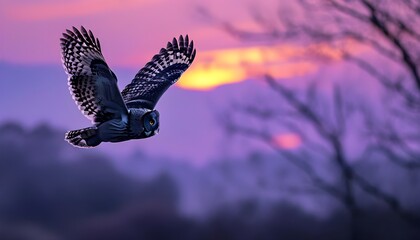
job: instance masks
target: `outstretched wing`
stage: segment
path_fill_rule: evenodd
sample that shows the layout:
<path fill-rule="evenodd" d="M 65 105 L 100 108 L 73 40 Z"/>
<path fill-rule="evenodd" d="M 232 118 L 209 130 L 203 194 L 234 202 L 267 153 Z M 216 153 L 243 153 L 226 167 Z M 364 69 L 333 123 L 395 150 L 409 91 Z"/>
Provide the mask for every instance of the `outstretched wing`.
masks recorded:
<path fill-rule="evenodd" d="M 73 31 L 67 30 L 61 39 L 62 59 L 65 70 L 68 75 L 68 79 L 69 89 L 77 105 L 84 115 L 95 123 L 100 123 L 113 118 L 120 118 L 122 114 L 127 114 L 128 111 L 123 100 L 118 88 L 116 76 L 110 69 L 106 63 L 101 51 L 99 40 L 95 38 L 91 31 L 87 32 L 83 26 L 80 31 L 73 27 Z"/>
<path fill-rule="evenodd" d="M 194 60 L 196 52 L 193 41 L 189 42 L 188 34 L 186 37 L 180 36 L 178 42 L 175 37 L 172 42 L 168 42 L 167 47 L 161 49 L 159 53 L 154 56 L 151 61 L 146 64 L 136 75 L 132 82 L 126 86 L 122 93 L 123 98 L 128 108 L 144 108 L 153 109 L 160 98 L 167 89 L 179 79 L 183 72 L 185 72 Z"/>

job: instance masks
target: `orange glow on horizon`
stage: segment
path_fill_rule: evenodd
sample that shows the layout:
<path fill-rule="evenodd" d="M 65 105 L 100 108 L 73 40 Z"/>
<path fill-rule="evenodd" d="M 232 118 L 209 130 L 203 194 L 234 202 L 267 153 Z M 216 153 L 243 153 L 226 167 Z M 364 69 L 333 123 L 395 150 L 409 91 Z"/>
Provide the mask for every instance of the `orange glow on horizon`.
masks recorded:
<path fill-rule="evenodd" d="M 302 141 L 299 135 L 294 133 L 283 133 L 285 134 L 280 134 L 274 137 L 273 140 L 274 144 L 280 148 L 285 149 L 295 149 L 299 147 L 302 143 Z"/>
<path fill-rule="evenodd" d="M 180 88 L 199 90 L 209 90 L 221 85 L 234 83 L 239 82 L 246 78 L 245 70 L 237 68 L 219 68 L 216 66 L 208 66 L 201 64 L 197 64 L 198 66 L 193 68 L 189 70 L 185 73 L 177 84 Z"/>
<path fill-rule="evenodd" d="M 317 71 L 322 63 L 316 61 L 317 58 L 327 59 L 333 61 L 341 61 L 343 57 L 340 50 L 329 45 L 320 43 L 308 46 L 303 46 L 288 44 L 273 46 L 256 46 L 244 48 L 225 49 L 202 52 L 198 51 L 196 59 L 190 68 L 181 78 L 177 84 L 180 88 L 195 90 L 208 90 L 226 84 L 236 83 L 247 79 L 258 78 L 266 74 L 269 74 L 276 78 L 289 78 L 306 75 Z M 347 50 L 356 51 L 360 51 L 349 41 Z"/>

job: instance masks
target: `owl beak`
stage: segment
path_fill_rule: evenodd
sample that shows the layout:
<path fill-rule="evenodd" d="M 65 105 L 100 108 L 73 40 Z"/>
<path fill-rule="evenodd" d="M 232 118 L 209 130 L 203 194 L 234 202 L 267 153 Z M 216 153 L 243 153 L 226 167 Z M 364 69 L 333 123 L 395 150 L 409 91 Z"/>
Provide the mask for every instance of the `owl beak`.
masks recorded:
<path fill-rule="evenodd" d="M 147 137 L 151 135 L 152 132 L 150 131 L 146 131 L 144 132 Z"/>

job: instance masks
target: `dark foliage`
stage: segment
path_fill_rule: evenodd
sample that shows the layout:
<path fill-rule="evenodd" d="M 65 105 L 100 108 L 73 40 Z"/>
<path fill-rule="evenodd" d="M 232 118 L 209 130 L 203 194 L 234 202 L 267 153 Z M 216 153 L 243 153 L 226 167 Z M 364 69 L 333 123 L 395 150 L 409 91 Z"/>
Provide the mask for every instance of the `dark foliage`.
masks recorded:
<path fill-rule="evenodd" d="M 148 182 L 130 178 L 116 170 L 109 160 L 98 153 L 90 154 L 81 154 L 61 140 L 63 135 L 47 126 L 40 126 L 32 130 L 27 130 L 17 124 L 11 123 L 0 126 L 0 239 L 43 239 L 157 239 L 209 239 L 236 239 L 240 240 L 265 239 L 347 239 L 345 212 L 337 212 L 330 217 L 322 219 L 308 213 L 298 207 L 285 202 L 279 202 L 272 208 L 260 210 L 261 205 L 252 199 L 235 203 L 228 204 L 204 218 L 198 219 L 185 216 L 178 211 L 179 190 L 174 180 L 168 174 L 162 174 Z M 391 213 L 371 210 L 367 212 L 360 229 L 368 239 L 419 239 L 419 233 L 404 224 Z"/>

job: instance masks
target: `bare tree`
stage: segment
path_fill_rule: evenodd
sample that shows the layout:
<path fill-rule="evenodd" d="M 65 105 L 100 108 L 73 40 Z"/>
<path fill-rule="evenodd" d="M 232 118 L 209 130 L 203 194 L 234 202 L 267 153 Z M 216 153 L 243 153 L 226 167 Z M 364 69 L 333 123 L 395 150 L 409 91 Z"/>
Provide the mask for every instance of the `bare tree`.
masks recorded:
<path fill-rule="evenodd" d="M 327 43 L 335 47 L 340 46 L 340 42 L 350 40 L 359 45 L 367 47 L 375 54 L 375 59 L 383 59 L 378 63 L 364 59 L 343 48 L 341 50 L 342 56 L 357 66 L 379 82 L 387 92 L 386 98 L 390 98 L 397 103 L 387 110 L 395 116 L 385 120 L 374 119 L 375 125 L 368 125 L 372 136 L 372 145 L 368 152 L 376 151 L 388 156 L 390 160 L 403 167 L 420 168 L 420 128 L 418 123 L 420 118 L 420 76 L 419 72 L 420 60 L 420 32 L 417 27 L 420 23 L 419 2 L 411 0 L 398 1 L 384 0 L 351 0 L 347 1 L 329 0 L 300 0 L 296 6 L 297 10 L 288 12 L 280 11 L 277 24 L 264 18 L 262 12 L 254 11 L 252 15 L 263 31 L 251 32 L 237 28 L 228 22 L 219 21 L 221 25 L 230 33 L 243 41 L 251 41 L 257 39 L 268 39 L 276 41 L 286 41 L 290 39 L 298 39 L 312 43 L 317 42 Z M 396 127 L 403 122 L 414 126 L 404 132 Z M 388 65 L 400 69 L 393 75 L 389 76 Z M 366 124 L 373 123 L 367 119 Z M 375 116 L 369 116 L 370 120 Z"/>
<path fill-rule="evenodd" d="M 263 39 L 276 43 L 293 39 L 308 43 L 325 43 L 335 47 L 349 40 L 361 46 L 367 47 L 378 61 L 364 59 L 345 48 L 340 48 L 341 56 L 377 81 L 382 88 L 384 97 L 393 100 L 383 116 L 377 116 L 365 105 L 351 101 L 348 95 L 343 94 L 337 84 L 334 88 L 329 103 L 319 108 L 319 93 L 316 88 L 317 83 L 310 85 L 304 93 L 288 88 L 268 74 L 265 78 L 268 85 L 281 99 L 275 108 L 260 105 L 244 104 L 235 107 L 233 114 L 242 113 L 264 120 L 270 119 L 282 127 L 297 133 L 304 140 L 299 151 L 284 151 L 273 140 L 275 136 L 252 125 L 247 126 L 234 121 L 225 122 L 228 131 L 258 139 L 271 147 L 281 155 L 283 159 L 289 161 L 306 174 L 314 185 L 339 201 L 348 210 L 350 218 L 350 231 L 352 239 L 359 239 L 357 222 L 363 211 L 355 191 L 360 190 L 382 202 L 403 219 L 416 227 L 420 226 L 420 217 L 406 210 L 400 200 L 369 181 L 366 177 L 358 173 L 354 166 L 355 161 L 348 153 L 345 142 L 349 129 L 355 126 L 351 119 L 356 116 L 363 120 L 363 125 L 357 125 L 356 131 L 363 132 L 370 138 L 363 145 L 364 150 L 356 158 L 360 160 L 371 158 L 374 154 L 381 155 L 398 166 L 411 171 L 420 170 L 420 32 L 418 27 L 420 23 L 420 2 L 412 0 L 395 1 L 387 0 L 299 0 L 292 10 L 283 11 L 280 3 L 276 22 L 260 11 L 254 10 L 250 11 L 255 21 L 260 27 L 260 31 L 254 32 L 238 28 L 234 24 L 217 19 L 208 12 L 202 9 L 202 13 L 216 21 L 228 32 L 242 41 L 251 41 Z M 318 171 L 312 159 L 321 158 L 333 164 L 337 174 L 337 181 L 331 181 Z M 393 66 L 398 71 L 388 72 L 387 66 Z M 329 112 L 327 117 L 325 111 Z"/>
<path fill-rule="evenodd" d="M 288 161 L 306 174 L 312 184 L 340 202 L 349 211 L 351 239 L 358 239 L 358 220 L 362 213 L 362 208 L 359 204 L 356 190 L 359 189 L 387 205 L 393 211 L 403 219 L 414 226 L 420 226 L 420 218 L 403 207 L 398 198 L 371 183 L 355 169 L 354 163 L 358 160 L 350 157 L 346 148 L 345 140 L 352 125 L 352 116 L 359 115 L 365 117 L 359 107 L 347 101 L 338 87 L 334 88 L 332 105 L 323 104 L 323 108 L 327 108 L 330 113 L 327 117 L 325 111 L 317 110 L 315 106 L 320 101 L 317 97 L 316 83 L 307 89 L 306 98 L 302 99 L 297 92 L 284 86 L 270 76 L 266 76 L 266 80 L 272 89 L 280 96 L 279 105 L 274 109 L 267 106 L 255 105 L 235 106 L 235 111 L 228 111 L 232 114 L 242 114 L 254 117 L 263 122 L 271 120 L 288 130 L 297 133 L 302 139 L 303 144 L 298 151 L 290 151 L 282 149 L 274 140 L 275 134 L 251 126 L 247 126 L 234 121 L 229 121 L 234 117 L 227 117 L 225 122 L 228 132 L 238 134 L 260 140 L 277 152 L 283 159 Z M 336 180 L 332 181 L 315 166 L 321 162 L 327 162 L 331 164 L 333 170 L 336 174 Z M 366 158 L 365 154 L 358 158 Z"/>

